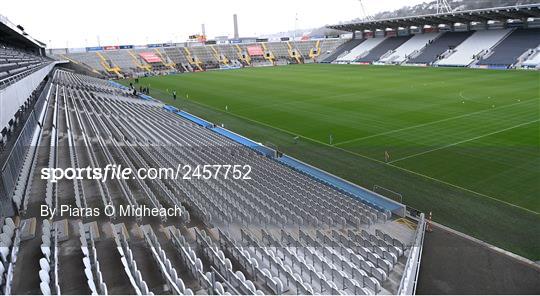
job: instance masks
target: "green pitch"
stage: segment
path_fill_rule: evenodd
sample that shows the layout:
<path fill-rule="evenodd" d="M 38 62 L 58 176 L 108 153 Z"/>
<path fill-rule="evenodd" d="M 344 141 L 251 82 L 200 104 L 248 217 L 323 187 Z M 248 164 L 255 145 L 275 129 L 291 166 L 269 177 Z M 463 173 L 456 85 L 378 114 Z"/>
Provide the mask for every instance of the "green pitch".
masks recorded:
<path fill-rule="evenodd" d="M 511 219 L 504 222 L 539 230 L 540 190 L 540 72 L 432 68 L 358 66 L 350 65 L 297 65 L 291 66 L 197 73 L 140 79 L 142 85 L 150 84 L 154 96 L 216 123 L 224 123 L 226 127 L 267 144 L 276 146 L 283 151 L 369 188 L 376 184 L 403 193 L 404 203 L 425 211 L 433 211 L 435 220 L 530 257 L 540 258 L 540 245 L 534 235 L 525 239 L 527 246 L 522 242 L 499 242 L 497 234 L 485 236 L 485 227 L 472 226 L 488 222 L 485 217 Z M 180 97 L 174 102 L 169 93 L 175 89 Z M 298 144 L 292 140 L 296 135 L 301 138 Z M 513 226 L 506 226 L 511 232 Z"/>

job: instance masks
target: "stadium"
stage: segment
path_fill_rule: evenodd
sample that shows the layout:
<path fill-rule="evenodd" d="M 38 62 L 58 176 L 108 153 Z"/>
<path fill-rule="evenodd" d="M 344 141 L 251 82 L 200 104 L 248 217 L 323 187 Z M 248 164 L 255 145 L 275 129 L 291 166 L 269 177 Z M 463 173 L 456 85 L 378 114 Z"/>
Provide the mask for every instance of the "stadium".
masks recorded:
<path fill-rule="evenodd" d="M 203 24 L 200 32 L 168 42 L 125 43 L 91 44 L 85 41 L 84 47 L 52 46 L 0 13 L 0 289 L 5 295 L 53 294 L 295 295 L 540 294 L 540 3 L 533 1 L 437 1 L 403 7 L 388 4 L 389 10 L 367 15 L 363 1 L 355 20 L 343 19 L 305 33 L 296 28 L 286 33 L 242 36 L 242 14 L 227 15 L 232 29 L 228 36 L 209 37 Z M 143 21 L 127 26 L 109 15 L 103 29 L 112 32 L 145 31 Z M 51 13 L 40 15 L 57 19 L 85 12 L 51 2 Z M 185 7 L 191 16 L 198 10 L 186 3 Z M 273 25 L 283 22 L 276 14 Z M 135 15 L 135 7 L 124 8 Z"/>

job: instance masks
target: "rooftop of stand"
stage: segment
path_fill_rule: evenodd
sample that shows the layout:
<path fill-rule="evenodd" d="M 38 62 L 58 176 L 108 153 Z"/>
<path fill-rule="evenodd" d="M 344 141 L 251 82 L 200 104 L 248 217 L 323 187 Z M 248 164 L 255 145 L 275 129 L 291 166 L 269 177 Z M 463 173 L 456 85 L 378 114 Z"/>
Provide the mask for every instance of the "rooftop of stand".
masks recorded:
<path fill-rule="evenodd" d="M 521 5 L 485 9 L 458 11 L 447 13 L 440 13 L 425 15 L 403 17 L 364 21 L 345 24 L 340 24 L 328 26 L 328 28 L 339 30 L 352 32 L 357 31 L 382 29 L 402 27 L 432 25 L 460 23 L 495 21 L 504 21 L 512 19 L 540 18 L 540 3 L 535 4 Z"/>

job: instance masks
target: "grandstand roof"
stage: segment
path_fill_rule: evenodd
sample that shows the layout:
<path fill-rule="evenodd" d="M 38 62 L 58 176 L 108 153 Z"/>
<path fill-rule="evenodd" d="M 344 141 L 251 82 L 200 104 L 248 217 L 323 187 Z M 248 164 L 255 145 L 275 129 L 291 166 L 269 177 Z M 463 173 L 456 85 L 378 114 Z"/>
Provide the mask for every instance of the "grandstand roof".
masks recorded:
<path fill-rule="evenodd" d="M 2 40 L 6 42 L 9 41 L 10 44 L 18 46 L 26 47 L 30 46 L 31 47 L 45 48 L 46 44 L 30 36 L 23 31 L 19 28 L 6 17 L 0 14 L 0 31 L 2 38 Z"/>
<path fill-rule="evenodd" d="M 391 28 L 402 27 L 430 25 L 477 22 L 483 22 L 492 20 L 501 21 L 505 21 L 509 19 L 540 18 L 540 3 L 536 4 L 521 5 L 484 9 L 461 11 L 457 11 L 449 13 L 441 13 L 425 15 L 393 18 L 367 21 L 346 24 L 332 25 L 327 27 L 334 29 L 352 32 L 357 31 Z"/>

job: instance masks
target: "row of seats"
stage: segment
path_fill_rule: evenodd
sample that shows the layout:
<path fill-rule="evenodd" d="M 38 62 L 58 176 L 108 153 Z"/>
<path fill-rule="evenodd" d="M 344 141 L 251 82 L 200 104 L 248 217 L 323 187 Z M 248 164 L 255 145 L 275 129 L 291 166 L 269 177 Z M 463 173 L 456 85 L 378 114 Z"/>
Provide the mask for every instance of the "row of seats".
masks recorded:
<path fill-rule="evenodd" d="M 240 244 L 219 228 L 218 233 L 221 248 L 227 252 L 235 261 L 239 263 L 243 270 L 245 270 L 250 277 L 259 281 L 262 281 L 274 294 L 282 294 L 288 290 L 278 275 L 274 276 L 270 270 L 263 268 L 259 268 L 259 264 L 256 258 L 251 256 L 248 250 L 243 248 Z M 303 287 L 301 282 L 295 281 L 297 287 Z M 305 288 L 304 291 L 308 292 Z"/>
<path fill-rule="evenodd" d="M 42 234 L 41 238 L 42 242 L 41 246 L 41 250 L 43 257 L 39 260 L 40 268 L 39 274 L 40 282 L 40 289 L 43 295 L 49 295 L 56 294 L 60 295 L 60 291 L 58 271 L 58 233 L 55 225 L 52 225 L 49 220 L 43 220 L 42 229 Z"/>
<path fill-rule="evenodd" d="M 370 38 L 366 39 L 362 39 L 360 43 L 355 47 L 349 51 L 346 55 L 337 59 L 336 62 L 340 63 L 345 62 L 351 62 L 358 59 L 362 58 L 368 54 L 372 49 L 376 47 L 383 42 L 387 38 Z"/>
<path fill-rule="evenodd" d="M 456 47 L 472 35 L 472 32 L 445 32 L 440 37 L 435 40 L 420 53 L 416 56 L 409 59 L 407 63 L 412 64 L 429 64 L 435 62 L 441 55 L 447 51 Z"/>
<path fill-rule="evenodd" d="M 103 277 L 97 255 L 97 251 L 95 246 L 95 242 L 92 231 L 86 229 L 85 225 L 81 222 L 78 223 L 81 246 L 81 249 L 83 254 L 83 258 L 82 260 L 85 268 L 84 272 L 86 277 L 88 286 L 92 294 L 107 295 L 108 291 L 107 286 L 103 279 Z"/>
<path fill-rule="evenodd" d="M 96 156 L 96 152 L 94 151 L 94 147 L 88 134 L 82 131 L 82 138 L 84 142 L 84 146 L 86 149 L 89 161 L 92 167 L 97 167 L 99 163 Z M 102 205 L 104 206 L 113 204 L 111 195 L 107 187 L 103 183 L 99 181 L 94 182 L 98 189 L 99 195 L 101 197 Z M 82 116 L 77 107 L 76 101 L 73 96 L 70 89 L 67 90 L 69 94 L 68 98 L 71 102 L 72 106 L 75 106 L 75 117 L 78 123 L 77 126 L 82 127 L 83 125 L 83 121 Z M 78 181 L 74 192 L 79 194 L 79 198 L 86 204 L 86 198 L 84 194 L 84 190 Z M 74 158 L 77 158 L 75 150 L 74 151 Z M 83 115 L 86 116 L 86 114 Z M 113 214 L 116 215 L 116 213 Z"/>
<path fill-rule="evenodd" d="M 69 151 L 69 155 L 70 159 L 71 167 L 75 169 L 80 169 L 80 164 L 79 157 L 76 150 L 76 145 L 74 137 L 75 137 L 72 130 L 73 122 L 68 102 L 68 98 L 64 89 L 63 93 L 64 95 L 64 108 L 65 116 L 67 127 L 67 131 Z M 73 181 L 74 192 L 76 205 L 80 208 L 88 208 L 88 206 L 82 182 L 82 180 L 76 178 Z"/>
<path fill-rule="evenodd" d="M 48 64 L 50 61 L 43 57 L 37 56 L 19 49 L 11 48 L 0 45 L 0 87 L 1 87 L 12 81 L 16 80 L 25 76 L 44 65 Z"/>
<path fill-rule="evenodd" d="M 331 220 L 327 219 L 324 223 L 328 225 L 350 223 L 354 225 L 373 223 L 380 219 L 388 219 L 386 215 L 340 194 L 334 190 L 255 153 L 251 152 L 244 156 L 240 154 L 230 158 L 228 153 L 220 152 L 206 155 L 204 160 L 199 153 L 180 148 L 184 145 L 179 140 L 195 143 L 200 140 L 209 137 L 204 143 L 196 144 L 197 147 L 212 147 L 219 144 L 218 139 L 223 142 L 224 147 L 228 146 L 237 147 L 243 150 L 247 149 L 228 140 L 224 140 L 202 128 L 192 126 L 188 127 L 176 126 L 168 127 L 176 136 L 166 133 L 155 115 L 146 116 L 141 111 L 132 110 L 128 107 L 120 108 L 114 108 L 112 100 L 105 99 L 97 103 L 91 102 L 97 106 L 102 104 L 108 114 L 117 114 L 115 122 L 122 123 L 126 118 L 120 115 L 120 109 L 130 111 L 129 123 L 117 125 L 119 132 L 145 144 L 151 139 L 157 143 L 166 139 L 172 143 L 171 149 L 162 149 L 158 146 L 152 147 L 152 150 L 164 150 L 154 154 L 153 158 L 164 167 L 175 167 L 177 163 L 209 163 L 208 158 L 212 158 L 212 163 L 238 163 L 238 157 L 243 162 L 250 163 L 254 162 L 258 169 L 254 173 L 261 172 L 260 177 L 251 182 L 240 184 L 236 182 L 225 182 L 220 178 L 206 182 L 184 182 L 180 184 L 171 184 L 171 187 L 176 188 L 190 196 L 190 189 L 209 193 L 203 194 L 211 200 L 195 198 L 191 202 L 200 204 L 199 208 L 206 208 L 202 211 L 215 211 L 211 218 L 228 222 L 238 218 L 243 219 L 246 224 L 265 216 L 263 220 L 282 219 L 280 223 L 297 222 L 289 219 L 296 219 L 294 215 L 274 215 L 270 216 L 266 213 L 283 213 L 293 210 L 296 205 L 307 224 L 319 220 L 313 213 L 322 212 L 327 212 Z M 210 192 L 223 187 L 230 188 L 228 198 L 219 198 Z M 304 190 L 312 191 L 304 193 L 320 200 L 320 202 L 311 202 L 302 197 Z M 363 221 L 357 220 L 346 206 L 355 204 L 352 210 L 359 217 L 365 217 Z M 236 206 L 238 200 L 246 199 L 245 190 L 252 200 Z M 259 198 L 260 193 L 268 195 L 269 187 L 274 192 L 267 198 Z M 318 194 L 314 195 L 318 190 L 333 196 L 325 198 Z M 287 198 L 280 192 L 285 190 L 285 194 L 289 191 L 293 199 Z M 303 181 L 313 183 L 311 187 L 302 185 Z M 237 218 L 230 216 L 226 211 L 232 211 Z M 242 212 L 238 206 L 250 208 Z M 258 215 L 257 219 L 250 218 L 251 215 Z M 348 202 L 341 208 L 340 202 Z M 339 202 L 328 202 L 335 199 Z M 302 182 L 296 182 L 299 177 Z M 277 180 L 271 182 L 272 177 Z M 279 206 L 279 210 L 272 209 Z M 286 205 L 290 203 L 293 208 Z M 348 218 L 343 222 L 343 217 Z"/>
<path fill-rule="evenodd" d="M 132 286 L 138 295 L 154 295 L 149 289 L 147 284 L 142 277 L 141 273 L 133 256 L 133 253 L 131 249 L 127 240 L 123 224 L 112 224 L 112 228 L 114 237 L 116 243 L 117 249 L 121 257 L 121 261 L 124 267 L 124 271 L 128 277 Z"/>
<path fill-rule="evenodd" d="M 369 53 L 354 60 L 356 62 L 370 62 L 378 61 L 382 57 L 392 51 L 399 47 L 411 38 L 411 36 L 397 36 L 399 37 L 387 38 L 385 39 L 376 46 L 369 50 Z"/>
<path fill-rule="evenodd" d="M 193 295 L 193 292 L 188 288 L 186 288 L 184 283 L 177 273 L 176 269 L 172 266 L 171 262 L 167 257 L 150 225 L 142 225 L 141 229 L 144 235 L 145 242 L 151 251 L 153 258 L 161 272 L 164 279 L 168 284 L 175 294 L 182 295 Z"/>
<path fill-rule="evenodd" d="M 159 150 L 164 153 L 159 153 L 148 160 L 153 160 L 164 167 L 176 167 L 177 163 L 248 163 L 257 168 L 252 172 L 258 176 L 251 182 L 225 182 L 220 178 L 206 182 L 183 182 L 179 184 L 170 184 L 170 188 L 183 192 L 190 201 L 207 211 L 213 211 L 209 218 L 229 222 L 239 219 L 244 223 L 251 223 L 251 221 L 274 221 L 279 224 L 288 223 L 311 223 L 317 225 L 339 226 L 369 224 L 388 219 L 388 215 L 338 192 L 312 179 L 264 157 L 231 141 L 197 126 L 189 126 L 167 125 L 171 132 L 167 132 L 156 113 L 146 114 L 146 107 L 133 110 L 128 107 L 120 108 L 113 107 L 119 101 L 104 98 L 100 100 L 90 100 L 88 104 L 81 104 L 84 115 L 96 112 L 116 115 L 104 117 L 98 116 L 88 118 L 89 123 L 95 122 L 94 133 L 98 134 L 111 143 L 100 145 L 105 154 L 111 154 L 107 151 L 118 149 L 110 137 L 119 139 L 127 135 L 133 141 L 161 143 L 165 140 L 172 145 L 171 149 L 163 149 L 159 146 L 153 146 L 151 150 Z M 217 147 L 216 153 L 201 154 L 181 147 L 194 144 L 198 147 L 214 147 L 221 144 L 225 147 L 234 147 L 244 152 L 233 156 Z M 285 213 L 292 210 L 298 211 L 302 220 L 298 220 L 297 215 L 284 215 L 278 213 Z M 123 123 L 126 119 L 119 109 L 130 111 L 129 122 Z M 327 213 L 322 222 L 314 213 Z M 135 154 L 135 158 L 146 159 L 145 155 L 138 157 L 135 150 L 125 154 Z M 225 198 L 218 198 L 215 192 L 220 189 Z M 204 198 L 195 197 L 193 190 L 203 194 Z M 112 156 L 110 160 L 122 161 L 127 156 L 121 155 L 120 160 Z M 316 200 L 305 200 L 306 195 Z M 243 207 L 247 209 L 243 212 L 239 207 Z M 95 110 L 86 110 L 89 106 Z M 237 200 L 244 200 L 240 205 Z M 104 142 L 98 138 L 99 143 Z"/>
<path fill-rule="evenodd" d="M 538 47 L 530 51 L 530 52 L 527 58 L 523 63 L 524 66 L 532 68 L 539 68 L 540 66 L 540 46 L 538 46 Z"/>
<path fill-rule="evenodd" d="M 479 62 L 480 65 L 496 65 L 509 66 L 515 64 L 518 60 L 518 58 L 527 51 L 535 48 L 540 45 L 540 28 L 533 28 L 531 29 L 517 29 L 513 32 L 492 50 L 489 55 Z"/>
<path fill-rule="evenodd" d="M 345 44 L 352 45 L 354 40 L 359 43 L 353 48 L 348 49 L 348 53 L 339 58 L 334 54 L 335 63 L 366 62 L 374 62 L 390 64 L 400 64 L 405 62 L 409 64 L 430 64 L 434 63 L 441 66 L 468 66 L 474 63 L 480 65 L 509 66 L 524 62 L 523 66 L 534 67 L 539 64 L 528 55 L 523 61 L 518 60 L 529 51 L 535 48 L 540 44 L 539 29 L 511 29 L 483 30 L 463 32 L 449 32 L 416 34 L 412 36 L 360 39 L 352 40 Z"/>
<path fill-rule="evenodd" d="M 295 238 L 289 233 L 281 231 L 281 240 L 285 242 L 288 246 L 295 246 L 288 248 L 290 254 L 294 257 L 293 259 L 301 262 L 309 268 L 319 279 L 321 286 L 321 291 L 326 290 L 325 283 L 329 277 L 332 279 L 332 285 L 342 293 L 349 293 L 370 295 L 380 291 L 380 287 L 379 282 L 364 271 L 363 269 L 359 268 L 358 257 L 349 249 L 346 253 L 342 247 L 340 254 L 332 247 L 326 246 L 322 247 L 310 242 L 304 242 Z M 304 240 L 308 240 L 305 233 L 301 233 Z"/>
<path fill-rule="evenodd" d="M 385 259 L 380 255 L 365 247 L 356 248 L 355 251 L 358 253 L 351 252 L 345 248 L 344 249 L 341 243 L 336 241 L 331 237 L 319 231 L 316 231 L 316 238 L 314 238 L 306 232 L 300 232 L 299 239 L 309 245 L 313 245 L 323 249 L 322 253 L 323 257 L 330 257 L 333 263 L 337 259 L 342 261 L 342 262 L 350 260 L 355 263 L 370 275 L 381 283 L 385 281 L 387 277 L 392 270 L 397 259 L 394 262 L 393 258 L 389 260 Z M 374 291 L 379 292 L 379 288 L 377 286 Z M 364 285 L 367 279 L 363 278 Z M 328 245 L 330 247 L 323 248 Z M 340 252 L 336 251 L 337 248 Z"/>
<path fill-rule="evenodd" d="M 436 62 L 437 65 L 446 66 L 467 66 L 480 58 L 482 54 L 486 54 L 491 48 L 506 37 L 511 31 L 510 29 L 503 29 L 501 30 L 480 30 L 475 32 L 467 39 L 458 46 L 446 57 Z"/>
<path fill-rule="evenodd" d="M 241 271 L 234 271 L 230 259 L 226 257 L 223 251 L 214 243 L 212 239 L 204 230 L 200 231 L 196 228 L 193 228 L 196 234 L 196 240 L 199 246 L 212 265 L 217 268 L 217 270 L 225 279 L 230 284 L 237 288 L 241 294 L 259 295 L 263 295 L 264 293 L 256 288 L 253 282 L 247 279 Z"/>
<path fill-rule="evenodd" d="M 376 293 L 379 293 L 381 289 L 381 283 L 386 280 L 387 274 L 381 269 L 375 266 L 360 253 L 355 253 L 343 248 L 339 248 L 340 252 L 330 247 L 325 248 L 325 246 L 331 246 L 326 242 L 321 242 L 321 237 L 314 238 L 305 232 L 300 231 L 298 241 L 307 246 L 311 246 L 314 248 L 300 248 L 304 253 L 304 257 L 308 252 L 313 263 L 322 267 L 323 272 L 330 269 L 331 276 L 338 274 L 340 278 L 346 278 L 350 280 L 354 280 L 354 288 L 363 287 L 367 287 Z M 340 289 L 347 289 L 347 286 L 342 285 Z M 288 239 L 295 238 L 289 235 Z M 343 262 L 351 262 L 347 265 Z M 339 264 L 335 265 L 336 260 Z M 338 269 L 340 265 L 342 270 Z M 322 250 L 322 252 L 315 251 Z"/>
<path fill-rule="evenodd" d="M 191 214 L 209 227 L 234 225 L 297 226 L 311 226 L 325 231 L 299 237 L 297 233 L 287 240 L 291 251 L 278 251 L 269 246 L 262 246 L 258 237 L 269 236 L 242 232 L 238 237 L 255 247 L 234 247 L 225 244 L 220 232 L 221 251 L 214 247 L 205 254 L 222 278 L 215 273 L 204 269 L 203 261 L 178 230 L 170 231 L 173 244 L 185 265 L 202 289 L 224 295 L 236 289 L 255 294 L 259 292 L 254 287 L 260 284 L 279 294 L 292 290 L 302 294 L 325 293 L 355 293 L 360 294 L 385 292 L 382 286 L 399 262 L 399 243 L 388 243 L 388 238 L 355 233 L 362 238 L 344 240 L 331 232 L 337 229 L 360 229 L 386 222 L 392 216 L 389 212 L 351 197 L 347 194 L 231 140 L 168 111 L 155 101 L 137 99 L 123 89 L 114 87 L 108 82 L 60 70 L 54 76 L 52 93 L 59 95 L 57 102 L 49 104 L 66 113 L 64 126 L 53 113 L 53 125 L 58 127 L 62 134 L 67 131 L 68 142 L 82 139 L 86 144 L 70 152 L 72 164 L 77 165 L 78 154 L 85 149 L 90 166 L 101 166 L 105 163 L 119 164 L 129 168 L 175 167 L 179 164 L 249 164 L 252 168 L 250 181 L 225 179 L 222 171 L 218 179 L 204 180 L 138 180 L 95 182 L 104 205 L 123 202 L 111 199 L 111 192 L 120 192 L 124 203 L 136 205 L 146 204 L 154 208 L 176 205 L 189 206 Z M 166 283 L 181 290 L 179 280 L 151 228 L 142 226 L 146 243 L 153 250 L 152 257 L 162 274 Z M 125 271 L 134 287 L 142 293 L 149 289 L 141 275 L 122 231 L 114 227 L 117 244 L 120 248 Z M 230 270 L 225 254 L 241 264 L 246 275 Z M 332 245 L 334 250 L 302 250 L 300 244 L 321 246 Z M 195 231 L 199 245 L 212 244 L 211 237 Z M 181 221 L 190 221 L 187 211 L 183 207 Z M 303 266 L 304 274 L 295 269 L 292 262 Z M 94 281 L 100 277 L 92 273 Z M 80 202 L 84 204 L 83 192 Z M 354 258 L 346 248 L 355 254 Z"/>
<path fill-rule="evenodd" d="M 234 45 L 228 44 L 216 44 L 218 45 L 194 46 L 188 48 L 192 58 L 198 59 L 205 67 L 212 68 L 218 67 L 220 63 L 220 55 L 231 61 L 237 60 L 239 58 L 237 50 Z M 138 66 L 148 64 L 137 57 L 139 52 L 155 50 L 153 49 L 137 49 L 133 50 L 123 49 L 121 50 L 113 50 L 100 52 L 100 54 L 114 65 L 119 66 L 122 71 L 126 73 L 140 73 L 145 72 Z M 176 64 L 177 70 L 182 71 L 192 70 L 184 47 L 166 47 L 159 51 L 166 62 L 172 62 Z M 79 53 L 69 53 L 64 55 L 73 60 L 79 62 L 93 69 L 106 74 L 101 57 L 95 52 Z M 287 42 L 267 42 L 268 50 L 272 52 L 275 57 L 284 60 L 292 60 L 289 51 Z M 314 48 L 316 41 L 312 40 L 291 42 L 294 49 L 299 55 L 305 58 L 309 55 L 310 50 Z M 320 41 L 321 47 L 327 50 L 332 50 L 339 44 L 339 40 L 329 39 Z M 251 45 L 239 44 L 244 52 L 247 46 Z M 218 54 L 216 55 L 210 46 L 215 48 Z M 158 63 L 159 67 L 164 67 L 163 63 Z M 64 58 L 60 55 L 59 59 Z M 135 55 L 135 59 L 132 55 Z"/>
<path fill-rule="evenodd" d="M 59 138 L 57 126 L 58 128 L 58 87 L 56 87 L 56 98 L 54 102 L 52 128 L 50 134 L 49 154 L 48 163 L 48 168 L 54 169 L 58 167 L 58 136 Z M 50 209 L 54 209 L 57 205 L 57 183 L 53 182 L 50 177 L 47 181 L 45 199 L 46 203 Z"/>
<path fill-rule="evenodd" d="M 119 180 L 120 184 L 124 184 L 123 189 L 126 193 L 125 195 L 131 205 L 139 204 L 130 192 L 134 188 L 138 187 L 146 196 L 151 205 L 159 209 L 164 207 L 155 195 L 163 196 L 168 206 L 176 206 L 182 209 L 182 219 L 189 223 L 189 215 L 187 211 L 175 196 L 166 188 L 161 180 L 155 180 L 155 182 L 150 182 L 138 179 L 133 180 Z M 132 145 L 128 145 L 125 141 L 119 142 L 113 139 L 110 143 L 109 148 L 102 147 L 106 156 L 110 157 L 110 160 L 115 159 L 123 166 L 132 168 L 135 172 L 135 162 L 138 167 L 144 167 L 148 169 L 150 167 L 147 163 L 145 159 Z M 89 118 L 89 121 L 95 121 L 94 123 L 100 125 L 114 135 L 118 135 L 117 140 L 124 138 L 119 133 L 117 126 L 122 126 L 124 123 L 105 117 L 99 118 Z M 73 89 L 68 89 L 69 96 L 72 98 L 77 96 Z M 101 111 L 105 110 L 96 105 Z M 88 112 L 95 112 L 91 108 Z M 110 151 L 111 153 L 104 151 Z M 166 217 L 161 218 L 166 219 Z"/>
<path fill-rule="evenodd" d="M 409 57 L 421 52 L 422 50 L 436 39 L 442 34 L 440 33 L 426 33 L 422 34 L 417 34 L 411 37 L 411 38 L 391 52 L 391 53 L 380 59 L 380 62 L 387 63 L 392 63 L 399 64 L 409 59 Z"/>
<path fill-rule="evenodd" d="M 179 230 L 173 227 L 169 227 L 169 232 L 171 235 L 172 242 L 179 254 L 186 267 L 190 273 L 197 281 L 202 288 L 208 291 L 212 290 L 216 293 L 231 294 L 218 287 L 222 287 L 221 283 L 218 285 L 212 281 L 213 277 L 211 272 L 205 272 L 203 266 L 201 259 L 197 256 L 195 251 L 189 244 Z"/>
<path fill-rule="evenodd" d="M 11 287 L 13 280 L 13 269 L 17 261 L 17 256 L 21 241 L 20 236 L 20 231 L 11 218 L 7 218 L 3 219 L 0 234 L 0 287 L 6 296 L 7 295 L 11 294 Z"/>
<path fill-rule="evenodd" d="M 245 229 L 241 229 L 241 242 L 246 245 L 245 250 L 248 252 L 244 255 L 255 258 L 258 265 L 254 267 L 261 269 L 265 273 L 277 276 L 280 281 L 275 280 L 278 285 L 281 282 L 285 283 L 284 290 L 294 286 L 297 294 L 307 294 L 311 295 L 315 293 L 312 287 L 312 283 L 308 283 L 297 270 L 293 270 L 292 266 L 283 261 L 283 259 L 276 255 L 275 251 L 268 247 L 263 246 L 258 239 Z M 330 289 L 325 291 L 326 294 L 336 295 L 341 294 L 335 285 L 331 281 L 327 281 L 326 283 Z"/>

